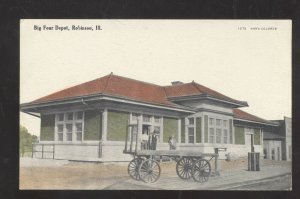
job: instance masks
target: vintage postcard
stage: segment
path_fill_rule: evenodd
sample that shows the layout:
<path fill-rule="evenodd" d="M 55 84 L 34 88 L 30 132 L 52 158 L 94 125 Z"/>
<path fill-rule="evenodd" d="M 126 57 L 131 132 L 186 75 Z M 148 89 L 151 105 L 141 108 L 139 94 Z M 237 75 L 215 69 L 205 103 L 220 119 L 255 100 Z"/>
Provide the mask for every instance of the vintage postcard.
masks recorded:
<path fill-rule="evenodd" d="M 291 20 L 57 20 L 35 20 L 25 19 L 20 21 L 20 163 L 19 189 L 25 190 L 211 190 L 292 190 L 292 136 L 291 93 L 291 44 L 292 24 Z"/>

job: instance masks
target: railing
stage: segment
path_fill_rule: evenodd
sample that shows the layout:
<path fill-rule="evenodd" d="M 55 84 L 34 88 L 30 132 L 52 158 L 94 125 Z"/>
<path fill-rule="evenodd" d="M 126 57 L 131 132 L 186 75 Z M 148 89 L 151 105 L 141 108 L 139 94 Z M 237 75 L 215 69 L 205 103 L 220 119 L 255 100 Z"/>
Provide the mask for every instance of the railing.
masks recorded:
<path fill-rule="evenodd" d="M 44 154 L 52 153 L 52 158 L 53 160 L 55 156 L 55 144 L 45 144 L 37 143 L 33 143 L 32 146 L 32 158 L 34 157 L 34 154 L 38 152 L 38 153 L 41 152 L 41 159 L 51 159 L 51 158 L 45 157 Z M 44 150 L 45 146 L 52 146 L 52 150 L 50 151 L 46 151 Z M 37 145 L 38 146 L 41 146 L 41 150 L 36 150 Z M 35 156 L 37 159 L 38 157 Z"/>
<path fill-rule="evenodd" d="M 44 159 L 55 159 L 55 146 L 58 145 L 71 145 L 73 144 L 65 143 L 33 143 L 32 146 L 32 157 Z M 103 145 L 102 141 L 98 141 L 100 142 L 97 144 L 85 144 L 87 143 L 76 144 L 78 147 L 78 145 L 87 146 L 85 145 L 92 146 L 98 146 L 98 158 L 102 158 L 103 154 L 103 149 L 102 151 Z M 37 153 L 41 153 L 41 156 L 36 156 Z M 40 150 L 36 149 L 40 146 Z M 50 156 L 45 154 L 53 154 Z M 51 148 L 51 150 L 48 149 Z M 49 147 L 50 146 L 52 147 Z"/>

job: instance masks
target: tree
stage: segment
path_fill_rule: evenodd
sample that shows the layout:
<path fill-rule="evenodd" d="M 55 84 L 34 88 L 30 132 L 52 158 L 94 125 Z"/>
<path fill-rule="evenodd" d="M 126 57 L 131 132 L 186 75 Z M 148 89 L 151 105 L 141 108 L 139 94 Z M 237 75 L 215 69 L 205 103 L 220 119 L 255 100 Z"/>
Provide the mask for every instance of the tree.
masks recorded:
<path fill-rule="evenodd" d="M 28 132 L 27 128 L 21 125 L 20 126 L 20 131 L 19 129 L 20 137 L 20 145 L 19 143 L 20 151 L 20 155 L 23 157 L 26 151 L 27 152 L 32 152 L 32 143 L 37 142 L 37 136 L 33 135 L 32 135 Z"/>

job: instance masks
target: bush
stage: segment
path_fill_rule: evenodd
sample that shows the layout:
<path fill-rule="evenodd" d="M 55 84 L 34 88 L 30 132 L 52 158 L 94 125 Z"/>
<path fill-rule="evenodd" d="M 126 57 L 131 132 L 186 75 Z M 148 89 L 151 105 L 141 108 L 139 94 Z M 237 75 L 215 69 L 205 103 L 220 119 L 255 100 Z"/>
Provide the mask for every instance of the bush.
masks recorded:
<path fill-rule="evenodd" d="M 32 152 L 32 143 L 37 142 L 37 136 L 33 135 L 32 135 L 28 132 L 27 128 L 24 127 L 20 125 L 20 131 L 19 129 L 20 136 L 20 140 L 19 146 L 20 156 L 23 157 L 26 152 Z"/>

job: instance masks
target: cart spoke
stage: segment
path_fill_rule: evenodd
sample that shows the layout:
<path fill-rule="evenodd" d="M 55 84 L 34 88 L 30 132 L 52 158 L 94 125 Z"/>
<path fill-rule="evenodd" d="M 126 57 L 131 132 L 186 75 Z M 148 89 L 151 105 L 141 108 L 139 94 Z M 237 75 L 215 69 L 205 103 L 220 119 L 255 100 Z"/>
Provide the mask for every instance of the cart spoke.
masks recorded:
<path fill-rule="evenodd" d="M 139 180 L 140 178 L 138 171 L 139 167 L 141 164 L 143 160 L 143 159 L 138 157 L 138 158 L 133 159 L 129 164 L 128 167 L 128 172 L 129 176 L 135 180 Z"/>
<path fill-rule="evenodd" d="M 160 175 L 160 167 L 158 163 L 154 160 L 150 159 L 148 159 L 141 164 L 139 168 L 139 172 L 141 179 L 145 182 L 153 182 L 157 181 Z"/>
<path fill-rule="evenodd" d="M 192 175 L 194 180 L 200 182 L 204 182 L 208 180 L 211 171 L 211 167 L 209 162 L 205 159 L 201 159 L 197 161 L 196 161 L 194 165 L 193 166 L 192 171 Z"/>
<path fill-rule="evenodd" d="M 187 157 L 184 157 L 180 159 L 179 160 L 176 165 L 176 171 L 178 176 L 183 179 L 189 179 L 191 176 L 191 170 L 193 161 L 192 159 Z"/>

